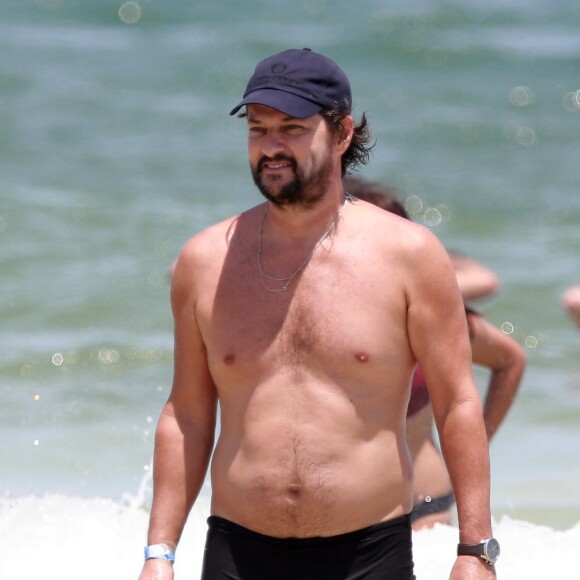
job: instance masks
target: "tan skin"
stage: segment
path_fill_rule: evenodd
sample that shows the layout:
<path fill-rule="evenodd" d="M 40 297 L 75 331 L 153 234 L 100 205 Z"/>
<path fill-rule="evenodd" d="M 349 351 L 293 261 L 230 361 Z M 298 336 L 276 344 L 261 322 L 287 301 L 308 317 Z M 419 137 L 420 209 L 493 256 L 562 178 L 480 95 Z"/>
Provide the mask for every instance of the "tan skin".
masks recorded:
<path fill-rule="evenodd" d="M 561 300 L 562 304 L 567 311 L 569 316 L 573 323 L 580 328 L 580 285 L 569 287 L 562 296 Z"/>
<path fill-rule="evenodd" d="M 272 293 L 262 287 L 256 258 L 265 203 L 203 231 L 186 244 L 175 265 L 171 295 L 175 332 L 174 386 L 157 425 L 154 464 L 154 493 L 148 541 L 176 547 L 188 514 L 201 488 L 211 459 L 212 513 L 258 532 L 277 537 L 334 536 L 409 513 L 412 503 L 412 467 L 404 433 L 410 381 L 417 359 L 422 365 L 430 387 L 434 414 L 457 498 L 461 542 L 476 543 L 491 535 L 489 503 L 489 461 L 480 404 L 471 373 L 470 350 L 463 308 L 449 257 L 430 231 L 362 202 L 347 205 L 333 235 L 324 241 L 286 292 Z M 347 116 L 340 136 L 333 135 L 321 115 L 295 120 L 272 108 L 250 104 L 248 120 L 248 150 L 251 164 L 281 152 L 291 157 L 306 175 L 323 162 L 331 163 L 323 198 L 313 206 L 276 207 L 272 202 L 264 225 L 262 267 L 270 276 L 284 277 L 295 271 L 336 216 L 344 200 L 340 160 L 352 136 L 353 120 Z M 494 579 L 494 570 L 475 557 L 458 557 L 450 577 L 454 580 Z M 262 176 L 274 192 L 293 176 L 294 168 L 283 163 L 267 163 Z M 160 560 L 147 560 L 139 580 L 172 579 L 172 565 Z M 221 407 L 221 431 L 212 457 L 218 399 Z M 465 453 L 464 438 L 472 440 L 471 450 Z"/>
<path fill-rule="evenodd" d="M 491 371 L 484 406 L 484 418 L 488 440 L 491 441 L 508 412 L 517 392 L 524 372 L 526 361 L 525 353 L 518 343 L 478 315 L 469 314 L 472 337 L 472 355 L 473 363 L 487 368 Z M 407 439 L 415 467 L 414 504 L 422 502 L 426 496 L 437 497 L 447 494 L 451 489 L 450 479 L 433 437 L 433 415 L 431 407 L 427 406 L 407 420 Z M 413 529 L 417 530 L 432 526 L 436 523 L 448 524 L 451 520 L 451 509 L 447 511 L 428 515 L 413 521 Z"/>

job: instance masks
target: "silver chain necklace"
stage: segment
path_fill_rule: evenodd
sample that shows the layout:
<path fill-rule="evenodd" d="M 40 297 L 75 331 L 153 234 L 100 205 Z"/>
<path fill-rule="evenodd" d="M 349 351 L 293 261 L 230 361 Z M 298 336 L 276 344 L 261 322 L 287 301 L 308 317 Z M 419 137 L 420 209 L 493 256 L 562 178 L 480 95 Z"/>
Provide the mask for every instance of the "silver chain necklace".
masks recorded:
<path fill-rule="evenodd" d="M 317 241 L 310 252 L 303 261 L 293 273 L 286 277 L 274 277 L 267 274 L 263 270 L 261 261 L 263 234 L 265 220 L 269 212 L 269 205 L 267 205 L 261 221 L 259 243 L 257 255 L 257 260 L 261 283 L 265 290 L 274 293 L 283 292 L 287 291 L 288 287 L 292 281 L 304 268 L 310 260 L 318 248 L 330 234 L 334 230 L 342 216 L 343 211 L 347 201 L 352 201 L 355 199 L 349 193 L 345 193 L 345 198 L 335 218 L 328 228 Z M 273 288 L 266 283 L 264 279 L 283 284 L 278 288 Z"/>

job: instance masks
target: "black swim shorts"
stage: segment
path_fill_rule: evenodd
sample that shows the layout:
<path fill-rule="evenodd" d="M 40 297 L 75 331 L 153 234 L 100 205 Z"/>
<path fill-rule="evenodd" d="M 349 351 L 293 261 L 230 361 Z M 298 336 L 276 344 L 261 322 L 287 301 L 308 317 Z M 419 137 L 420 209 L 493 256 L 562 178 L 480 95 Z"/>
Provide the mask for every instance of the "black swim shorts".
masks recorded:
<path fill-rule="evenodd" d="M 208 518 L 208 529 L 201 580 L 414 580 L 410 516 L 406 515 L 359 530 L 331 537 L 295 538 L 277 538 L 259 534 L 220 517 L 212 516 Z"/>

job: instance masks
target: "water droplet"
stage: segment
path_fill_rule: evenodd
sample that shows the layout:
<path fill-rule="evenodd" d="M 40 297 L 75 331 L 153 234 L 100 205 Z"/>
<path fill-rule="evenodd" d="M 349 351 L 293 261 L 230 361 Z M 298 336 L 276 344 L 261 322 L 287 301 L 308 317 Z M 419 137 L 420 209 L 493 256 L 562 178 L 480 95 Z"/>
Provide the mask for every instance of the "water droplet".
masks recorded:
<path fill-rule="evenodd" d="M 436 208 L 428 208 L 425 212 L 423 216 L 423 220 L 425 224 L 430 227 L 436 226 L 442 223 L 442 216 L 440 211 Z"/>
<path fill-rule="evenodd" d="M 518 86 L 511 89 L 508 94 L 508 98 L 511 104 L 515 106 L 522 107 L 532 105 L 535 101 L 535 96 L 533 92 L 529 87 L 525 86 Z"/>
<path fill-rule="evenodd" d="M 118 362 L 120 358 L 119 352 L 113 349 L 101 349 L 98 354 L 98 359 L 100 363 L 105 364 L 113 364 Z"/>
<path fill-rule="evenodd" d="M 538 139 L 536 132 L 532 129 L 524 126 L 519 128 L 516 133 L 516 139 L 521 146 L 527 147 L 531 147 L 537 143 Z"/>
<path fill-rule="evenodd" d="M 138 2 L 134 1 L 128 1 L 121 5 L 119 9 L 119 16 L 121 20 L 127 24 L 134 24 L 141 18 L 142 12 L 141 8 Z"/>
<path fill-rule="evenodd" d="M 63 364 L 64 360 L 64 359 L 61 353 L 54 353 L 52 357 L 52 364 L 55 366 L 60 366 Z"/>
<path fill-rule="evenodd" d="M 22 377 L 26 377 L 31 375 L 32 371 L 32 369 L 31 365 L 27 364 L 25 364 L 20 368 L 19 373 Z"/>
<path fill-rule="evenodd" d="M 413 195 L 408 197 L 405 201 L 404 205 L 406 210 L 411 214 L 416 214 L 421 211 L 423 207 L 423 203 L 421 199 L 417 196 Z"/>
<path fill-rule="evenodd" d="M 562 100 L 562 104 L 565 109 L 570 112 L 580 112 L 580 88 L 578 90 L 571 92 L 565 94 Z"/>
<path fill-rule="evenodd" d="M 514 331 L 514 325 L 509 322 L 505 322 L 501 324 L 501 329 L 504 334 L 512 334 Z"/>
<path fill-rule="evenodd" d="M 446 223 L 450 221 L 451 217 L 451 212 L 449 208 L 447 206 L 443 205 L 439 205 L 436 209 L 440 212 L 442 222 Z"/>
<path fill-rule="evenodd" d="M 524 342 L 525 342 L 526 347 L 530 348 L 531 349 L 536 348 L 538 345 L 538 339 L 534 336 L 530 336 L 532 335 L 526 337 Z"/>

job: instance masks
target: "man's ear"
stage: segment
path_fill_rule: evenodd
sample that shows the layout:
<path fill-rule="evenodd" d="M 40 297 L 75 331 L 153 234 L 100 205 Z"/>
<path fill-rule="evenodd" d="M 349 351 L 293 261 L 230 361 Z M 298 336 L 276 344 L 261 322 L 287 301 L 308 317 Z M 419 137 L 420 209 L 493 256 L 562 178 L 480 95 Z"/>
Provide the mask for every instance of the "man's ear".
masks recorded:
<path fill-rule="evenodd" d="M 341 129 L 337 136 L 337 143 L 339 147 L 341 154 L 345 152 L 350 145 L 354 132 L 354 121 L 352 115 L 347 115 L 342 119 L 341 124 Z"/>

